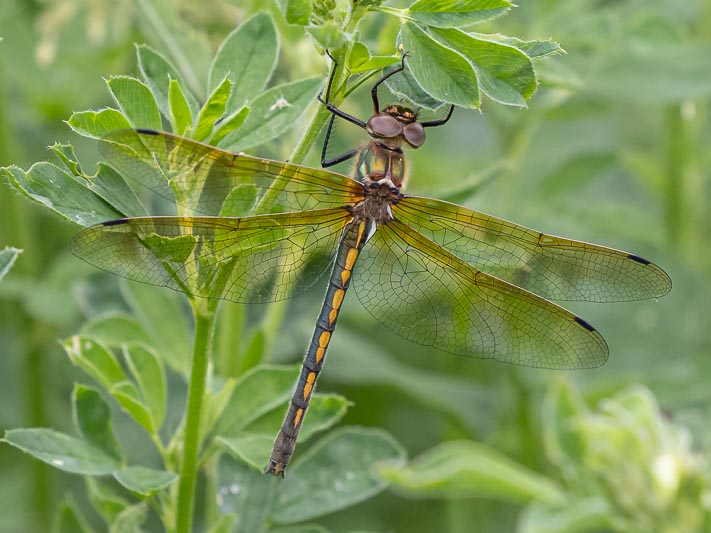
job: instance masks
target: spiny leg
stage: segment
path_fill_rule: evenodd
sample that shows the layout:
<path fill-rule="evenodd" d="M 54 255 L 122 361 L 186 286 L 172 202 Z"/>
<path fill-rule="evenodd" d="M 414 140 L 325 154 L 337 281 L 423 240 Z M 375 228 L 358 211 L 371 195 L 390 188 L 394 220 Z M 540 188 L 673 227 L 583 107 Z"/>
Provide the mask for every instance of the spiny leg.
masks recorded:
<path fill-rule="evenodd" d="M 452 115 L 455 106 L 452 104 L 450 107 L 448 114 L 444 118 L 420 123 L 422 127 L 426 128 L 429 127 L 435 127 L 443 125 L 447 123 L 450 119 Z"/>
<path fill-rule="evenodd" d="M 385 81 L 392 76 L 403 71 L 405 67 L 405 59 L 408 53 L 404 53 L 402 57 L 400 67 L 388 73 L 383 75 L 380 79 L 376 81 L 371 90 L 371 97 L 373 104 L 373 108 L 374 114 L 380 113 L 380 108 L 378 98 L 378 87 Z"/>
<path fill-rule="evenodd" d="M 329 144 L 331 134 L 336 115 L 332 113 L 327 129 L 321 154 L 321 165 L 324 169 L 349 159 L 353 157 L 357 154 L 358 150 L 356 149 L 351 150 L 333 158 L 327 159 L 328 144 Z"/>

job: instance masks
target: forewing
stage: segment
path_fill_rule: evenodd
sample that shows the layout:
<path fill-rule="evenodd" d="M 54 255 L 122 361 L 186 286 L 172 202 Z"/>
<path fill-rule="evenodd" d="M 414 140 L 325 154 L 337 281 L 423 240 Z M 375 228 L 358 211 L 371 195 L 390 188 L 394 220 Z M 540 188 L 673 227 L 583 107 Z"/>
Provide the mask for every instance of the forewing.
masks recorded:
<path fill-rule="evenodd" d="M 406 197 L 393 207 L 395 217 L 480 270 L 549 299 L 564 301 L 580 300 L 598 302 L 627 301 L 661 297 L 671 290 L 671 280 L 664 270 L 644 259 L 629 253 L 601 246 L 544 234 L 504 220 L 443 201 L 419 197 Z"/>
<path fill-rule="evenodd" d="M 327 171 L 224 151 L 189 139 L 151 130 L 118 130 L 108 134 L 100 141 L 100 151 L 115 169 L 128 179 L 182 207 L 185 214 L 194 214 L 216 216 L 227 213 L 256 214 L 296 211 L 352 205 L 363 198 L 363 186 L 348 177 Z"/>
<path fill-rule="evenodd" d="M 595 367 L 604 363 L 608 355 L 607 345 L 601 335 L 583 320 L 557 305 L 520 288 L 481 272 L 420 234 L 396 220 L 380 226 L 363 250 L 355 268 L 353 283 L 359 298 L 365 307 L 378 321 L 406 339 L 456 354 L 497 360 L 520 365 L 556 369 L 573 369 Z"/>
<path fill-rule="evenodd" d="M 210 217 L 148 217 L 121 219 L 93 226 L 79 233 L 72 242 L 73 253 L 96 267 L 132 280 L 170 288 L 194 296 L 225 299 L 242 303 L 259 303 L 280 300 L 302 292 L 312 286 L 332 263 L 343 228 L 351 217 L 346 209 L 337 208 L 298 213 L 289 213 L 238 218 Z"/>

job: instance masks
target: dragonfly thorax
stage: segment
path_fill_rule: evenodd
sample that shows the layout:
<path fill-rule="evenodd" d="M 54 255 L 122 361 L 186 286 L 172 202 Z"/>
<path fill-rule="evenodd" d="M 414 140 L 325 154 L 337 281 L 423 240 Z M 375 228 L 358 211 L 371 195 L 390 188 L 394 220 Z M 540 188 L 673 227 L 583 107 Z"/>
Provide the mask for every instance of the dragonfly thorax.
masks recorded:
<path fill-rule="evenodd" d="M 357 160 L 356 167 L 357 177 L 366 188 L 370 189 L 377 185 L 384 185 L 392 189 L 399 189 L 404 188 L 407 175 L 407 171 L 405 159 L 402 149 L 398 147 L 393 147 L 378 140 L 372 140 L 361 150 Z"/>
<path fill-rule="evenodd" d="M 366 195 L 364 199 L 355 209 L 356 218 L 373 220 L 379 224 L 385 223 L 393 218 L 391 206 L 401 198 L 401 190 L 404 186 L 406 175 L 406 168 L 404 154 L 400 148 L 391 148 L 377 140 L 373 140 L 360 151 L 356 166 L 356 172 L 360 181 L 365 187 Z"/>

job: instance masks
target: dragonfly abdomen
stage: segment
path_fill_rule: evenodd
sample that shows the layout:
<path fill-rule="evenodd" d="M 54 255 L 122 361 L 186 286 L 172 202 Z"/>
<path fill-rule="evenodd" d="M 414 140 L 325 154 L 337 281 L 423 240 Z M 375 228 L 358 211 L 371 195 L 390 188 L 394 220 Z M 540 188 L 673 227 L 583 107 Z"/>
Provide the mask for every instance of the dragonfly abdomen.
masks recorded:
<path fill-rule="evenodd" d="M 375 223 L 371 220 L 355 219 L 346 228 L 340 243 L 326 294 L 308 351 L 305 355 L 300 376 L 291 399 L 290 405 L 274 444 L 269 463 L 265 472 L 275 475 L 283 475 L 295 448 L 296 440 L 325 358 L 326 351 L 330 342 L 351 277 L 352 271 L 361 249 L 367 240 Z"/>

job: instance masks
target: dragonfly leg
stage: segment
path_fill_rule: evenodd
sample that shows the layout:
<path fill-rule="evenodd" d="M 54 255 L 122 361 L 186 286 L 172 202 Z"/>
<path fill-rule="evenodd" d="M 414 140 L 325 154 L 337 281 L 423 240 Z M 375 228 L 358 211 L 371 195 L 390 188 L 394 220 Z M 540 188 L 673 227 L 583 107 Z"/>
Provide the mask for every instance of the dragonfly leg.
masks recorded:
<path fill-rule="evenodd" d="M 447 123 L 450 119 L 452 115 L 455 106 L 451 104 L 448 114 L 444 118 L 420 123 L 422 127 L 435 127 L 443 125 Z"/>
<path fill-rule="evenodd" d="M 332 115 L 330 119 L 321 153 L 321 167 L 326 168 L 347 160 L 356 155 L 358 151 L 354 149 L 344 153 L 336 157 L 329 159 L 327 157 L 328 146 L 332 130 L 336 115 Z"/>
<path fill-rule="evenodd" d="M 326 89 L 326 95 L 324 100 L 322 92 L 317 97 L 320 102 L 323 103 L 330 113 L 356 125 L 363 129 L 366 129 L 366 123 L 363 121 L 338 109 L 335 105 L 331 103 L 331 92 L 338 63 L 327 50 L 327 54 L 333 62 L 333 66 Z"/>
<path fill-rule="evenodd" d="M 403 71 L 405 67 L 405 59 L 408 53 L 404 53 L 402 57 L 401 64 L 398 68 L 388 73 L 383 75 L 373 86 L 371 90 L 371 97 L 373 104 L 373 108 L 374 114 L 378 114 L 380 112 L 380 108 L 378 98 L 378 87 L 385 81 L 392 76 Z"/>

